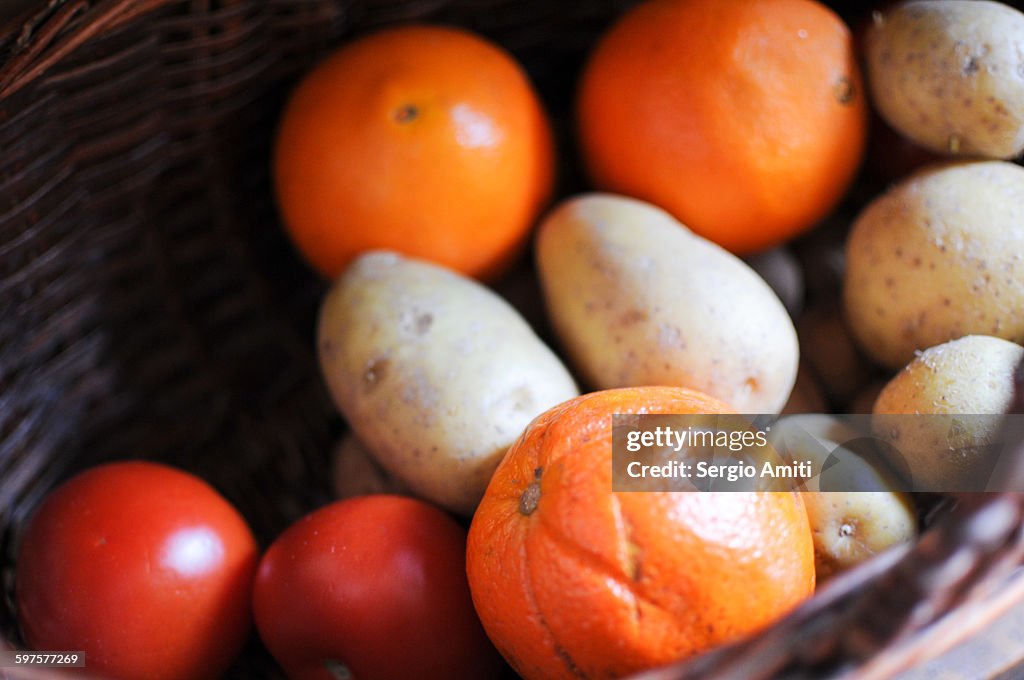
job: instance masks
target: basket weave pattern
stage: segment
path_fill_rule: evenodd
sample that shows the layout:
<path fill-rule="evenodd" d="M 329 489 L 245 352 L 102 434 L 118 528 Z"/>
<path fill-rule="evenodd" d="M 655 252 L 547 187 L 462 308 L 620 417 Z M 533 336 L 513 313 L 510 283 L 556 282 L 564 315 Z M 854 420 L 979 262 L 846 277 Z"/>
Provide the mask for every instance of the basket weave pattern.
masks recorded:
<path fill-rule="evenodd" d="M 317 374 L 312 341 L 315 308 L 324 287 L 296 258 L 278 226 L 268 179 L 271 136 L 285 95 L 296 77 L 347 36 L 397 21 L 426 20 L 464 25 L 500 42 L 523 62 L 553 113 L 564 159 L 573 157 L 568 114 L 577 71 L 593 38 L 629 2 L 403 1 L 356 2 L 304 0 L 52 0 L 0 32 L 0 588 L 0 633 L 9 645 L 20 646 L 12 596 L 15 552 L 25 519 L 52 485 L 78 470 L 115 457 L 143 457 L 171 462 L 208 478 L 246 515 L 263 545 L 292 520 L 329 500 L 328 450 L 340 426 Z M 973 498 L 915 547 L 838 580 L 821 595 L 761 638 L 713 653 L 683 668 L 660 671 L 650 677 L 815 677 L 859 666 L 879 653 L 970 597 L 978 597 L 1022 561 L 1021 499 L 1010 496 Z M 277 675 L 265 653 L 254 643 L 233 673 L 236 678 Z M 563 193 L 581 185 L 577 166 L 567 160 L 561 174 Z"/>

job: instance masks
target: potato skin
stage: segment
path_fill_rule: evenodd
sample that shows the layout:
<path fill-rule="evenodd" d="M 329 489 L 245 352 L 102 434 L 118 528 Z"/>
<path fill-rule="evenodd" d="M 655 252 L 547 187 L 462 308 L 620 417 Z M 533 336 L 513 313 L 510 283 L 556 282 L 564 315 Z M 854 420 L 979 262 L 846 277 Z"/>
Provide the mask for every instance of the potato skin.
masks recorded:
<path fill-rule="evenodd" d="M 1024 43 L 1024 13 L 998 2 L 951 0 L 913 0 L 876 13 L 865 37 L 866 75 L 875 107 L 890 125 L 920 145 L 938 153 L 993 158 L 1013 158 L 1024 149 L 1024 57 L 1019 47 Z"/>
<path fill-rule="evenodd" d="M 815 549 L 815 571 L 818 582 L 822 582 L 867 560 L 884 550 L 913 541 L 917 534 L 917 519 L 912 503 L 906 494 L 893 491 L 853 491 L 849 492 L 812 492 L 801 494 L 811 526 Z"/>
<path fill-rule="evenodd" d="M 900 368 L 913 358 L 914 352 L 969 334 L 991 335 L 1018 342 L 1024 340 L 1024 168 L 1000 160 L 934 165 L 911 177 L 868 205 L 855 222 L 848 241 L 843 296 L 848 325 L 858 343 L 876 361 L 891 368 Z"/>
<path fill-rule="evenodd" d="M 336 282 L 322 303 L 318 331 L 318 348 L 322 372 L 334 401 L 354 431 L 382 466 L 422 497 L 461 514 L 472 514 L 504 452 L 536 415 L 578 394 L 574 381 L 555 354 L 540 341 L 527 324 L 504 300 L 480 284 L 434 265 L 388 252 L 373 252 L 358 258 Z"/>
<path fill-rule="evenodd" d="M 860 447 L 846 448 L 846 444 L 862 438 L 858 423 L 823 414 L 780 417 L 769 434 L 769 441 L 778 449 L 784 445 L 789 456 L 811 462 L 817 475 L 807 481 L 802 497 L 811 526 L 815 549 L 816 575 L 822 581 L 892 546 L 912 540 L 916 534 L 917 523 L 915 510 L 909 496 L 897 490 L 899 486 L 888 471 L 875 467 L 871 461 L 862 457 Z M 841 483 L 844 490 L 821 490 L 823 486 L 833 489 Z"/>
<path fill-rule="evenodd" d="M 974 474 L 987 474 L 972 448 L 990 443 L 1013 397 L 1015 369 L 1024 357 L 1024 347 L 1002 339 L 986 336 L 967 336 L 928 349 L 921 353 L 888 383 L 879 395 L 873 409 L 873 427 L 877 434 L 892 443 L 903 456 L 919 488 L 956 491 L 975 479 Z M 952 420 L 944 418 L 914 419 L 888 418 L 889 414 L 971 415 L 958 421 L 959 427 L 952 431 Z M 957 441 L 950 444 L 950 432 L 956 432 Z"/>
<path fill-rule="evenodd" d="M 686 229 L 667 213 L 647 203 L 608 194 L 589 194 L 565 201 L 543 220 L 539 230 L 536 251 L 538 268 L 552 325 L 584 380 L 595 389 L 648 385 L 675 385 L 693 388 L 725 401 L 742 413 L 778 413 L 786 402 L 795 381 L 799 353 L 795 331 L 786 309 L 762 278 L 735 256 Z"/>

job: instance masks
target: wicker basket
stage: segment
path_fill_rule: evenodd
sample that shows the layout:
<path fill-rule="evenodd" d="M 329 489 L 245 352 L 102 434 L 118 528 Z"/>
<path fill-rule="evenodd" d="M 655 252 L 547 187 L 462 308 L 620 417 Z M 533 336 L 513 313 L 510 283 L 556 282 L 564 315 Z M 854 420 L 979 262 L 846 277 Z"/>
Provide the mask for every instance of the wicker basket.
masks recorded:
<path fill-rule="evenodd" d="M 50 0 L 0 31 L 0 573 L 0 643 L 20 647 L 12 596 L 15 553 L 26 517 L 52 485 L 87 466 L 118 457 L 147 457 L 171 462 L 208 478 L 243 511 L 264 545 L 291 521 L 328 500 L 327 452 L 341 425 L 318 379 L 312 348 L 314 310 L 324 287 L 297 259 L 281 234 L 268 184 L 269 145 L 284 96 L 298 75 L 345 37 L 396 21 L 427 20 L 467 26 L 501 43 L 520 58 L 546 99 L 563 146 L 562 193 L 581 187 L 566 116 L 580 64 L 594 38 L 626 4 L 610 0 L 566 2 L 399 0 L 356 2 L 317 0 Z M 894 552 L 830 583 L 813 600 L 761 636 L 649 676 L 659 678 L 823 677 L 857 670 L 865 677 L 883 677 L 944 647 L 1021 598 L 1024 580 L 1012 573 L 1024 556 L 1021 496 L 991 495 L 964 498 L 911 549 Z M 279 677 L 279 671 L 254 636 L 231 677 Z"/>

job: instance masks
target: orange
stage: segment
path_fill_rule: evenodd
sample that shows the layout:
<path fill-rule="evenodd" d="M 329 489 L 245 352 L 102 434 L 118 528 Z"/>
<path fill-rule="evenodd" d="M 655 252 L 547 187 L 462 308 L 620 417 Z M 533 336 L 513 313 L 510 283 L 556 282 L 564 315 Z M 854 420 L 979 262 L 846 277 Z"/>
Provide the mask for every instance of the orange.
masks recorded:
<path fill-rule="evenodd" d="M 526 242 L 531 225 L 549 197 L 553 181 L 552 135 L 546 117 L 525 73 L 507 52 L 475 35 L 454 28 L 414 25 L 383 30 L 345 45 L 308 74 L 289 98 L 276 139 L 273 170 L 278 205 L 290 237 L 307 260 L 326 277 L 333 278 L 358 254 L 369 249 L 388 249 L 435 262 L 474 277 L 494 278 L 513 262 Z"/>
<path fill-rule="evenodd" d="M 467 568 L 474 604 L 489 636 L 513 667 L 525 678 L 615 678 L 692 655 L 765 627 L 813 592 L 814 560 L 811 530 L 800 496 L 789 492 L 612 492 L 611 416 L 616 413 L 732 413 L 728 406 L 702 393 L 675 387 L 637 387 L 591 393 L 569 401 L 540 415 L 514 444 L 498 468 L 473 519 L 468 537 Z"/>
<path fill-rule="evenodd" d="M 600 41 L 585 67 L 577 102 L 580 142 L 587 170 L 597 187 L 643 199 L 664 208 L 694 231 L 739 254 L 768 249 L 810 228 L 838 202 L 857 170 L 865 141 L 866 104 L 850 31 L 832 11 L 812 0 L 650 0 L 630 10 Z"/>

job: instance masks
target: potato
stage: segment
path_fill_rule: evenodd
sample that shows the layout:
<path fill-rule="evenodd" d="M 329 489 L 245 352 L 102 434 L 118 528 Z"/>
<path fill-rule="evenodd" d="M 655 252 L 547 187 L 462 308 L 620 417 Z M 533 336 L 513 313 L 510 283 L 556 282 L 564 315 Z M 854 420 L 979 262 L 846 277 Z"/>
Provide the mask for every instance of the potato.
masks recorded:
<path fill-rule="evenodd" d="M 332 487 L 336 498 L 342 499 L 371 494 L 396 494 L 409 495 L 409 491 L 403 483 L 390 474 L 380 466 L 366 448 L 353 433 L 349 432 L 340 439 L 332 454 Z"/>
<path fill-rule="evenodd" d="M 355 432 L 385 469 L 400 479 L 418 495 L 458 513 L 469 514 L 474 510 L 499 460 L 534 416 L 578 394 L 572 378 L 555 354 L 538 339 L 525 321 L 499 296 L 475 282 L 434 265 L 386 252 L 375 252 L 359 257 L 336 282 L 321 305 L 318 333 L 318 349 L 322 372 L 334 401 Z"/>
<path fill-rule="evenodd" d="M 906 463 L 917 487 L 923 490 L 950 491 L 979 490 L 988 479 L 993 461 L 984 456 L 980 448 L 991 442 L 1012 399 L 1014 370 L 1024 357 L 1024 347 L 998 338 L 983 336 L 968 336 L 925 350 L 885 386 L 874 405 L 873 427 L 878 436 L 892 443 Z M 949 418 L 899 418 L 887 414 L 948 414 Z"/>
<path fill-rule="evenodd" d="M 892 369 L 902 368 L 917 351 L 969 334 L 986 334 L 1018 342 L 1024 341 L 1024 168 L 998 160 L 935 165 L 908 179 L 868 205 L 855 222 L 847 246 L 847 264 L 844 285 L 844 306 L 849 328 L 860 345 L 876 360 Z"/>
<path fill-rule="evenodd" d="M 876 12 L 865 37 L 866 71 L 873 102 L 887 122 L 911 140 L 932 151 L 953 155 L 1011 158 L 1024 151 L 1024 58 L 1024 13 L 998 2 L 943 0 L 917 0 L 896 5 L 885 11 Z"/>
<path fill-rule="evenodd" d="M 811 461 L 816 472 L 822 469 L 831 456 L 829 468 L 823 477 L 810 479 L 802 496 L 811 526 L 815 550 L 816 574 L 819 580 L 823 580 L 893 546 L 911 541 L 917 535 L 917 519 L 915 509 L 908 496 L 894 488 L 891 478 L 853 451 L 842 447 L 840 443 L 857 439 L 861 434 L 839 419 L 825 415 L 787 416 L 776 423 L 768 438 L 777 449 L 784 448 L 793 459 Z M 827 486 L 830 481 L 844 485 L 842 490 L 820 491 L 819 482 Z"/>
<path fill-rule="evenodd" d="M 863 561 L 887 549 L 913 541 L 917 534 L 917 520 L 914 508 L 906 494 L 890 491 L 810 492 L 801 494 L 811 527 L 815 550 L 816 577 L 822 581 Z"/>
<path fill-rule="evenodd" d="M 606 194 L 590 194 L 566 201 L 545 218 L 539 230 L 536 250 L 538 269 L 552 326 L 586 382 L 597 388 L 648 385 L 676 385 L 697 389 L 725 401 L 744 413 L 776 413 L 783 407 L 794 384 L 799 356 L 796 335 L 786 310 L 767 284 L 741 260 L 714 244 L 690 232 L 667 213 L 645 202 Z"/>

